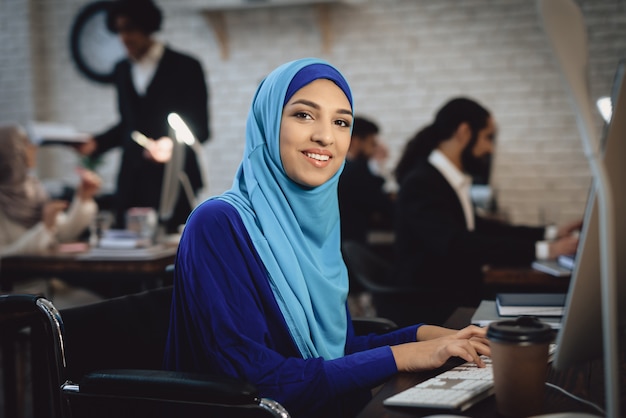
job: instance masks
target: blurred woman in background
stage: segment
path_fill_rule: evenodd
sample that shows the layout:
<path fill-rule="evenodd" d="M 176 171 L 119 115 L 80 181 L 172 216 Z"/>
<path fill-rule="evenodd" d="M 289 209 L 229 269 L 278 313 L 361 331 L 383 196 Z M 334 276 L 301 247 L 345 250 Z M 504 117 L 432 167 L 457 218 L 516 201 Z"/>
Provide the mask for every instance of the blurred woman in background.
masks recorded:
<path fill-rule="evenodd" d="M 0 257 L 21 254 L 42 254 L 52 249 L 60 243 L 65 242 L 76 241 L 96 216 L 99 209 L 93 197 L 100 189 L 101 180 L 94 172 L 81 169 L 80 175 L 81 179 L 71 203 L 50 198 L 40 182 L 31 172 L 35 166 L 37 146 L 30 141 L 24 129 L 18 125 L 12 124 L 0 125 Z M 52 300 L 59 309 L 100 300 L 99 296 L 87 290 L 73 287 L 58 279 L 52 278 L 23 278 L 15 285 L 14 292 L 40 294 Z"/>
<path fill-rule="evenodd" d="M 17 125 L 0 125 L 0 256 L 42 253 L 52 248 L 58 243 L 76 240 L 96 216 L 98 208 L 93 196 L 99 191 L 101 181 L 95 173 L 81 169 L 81 180 L 71 204 L 65 201 L 50 199 L 39 180 L 29 172 L 35 167 L 37 147 L 29 139 L 24 129 Z"/>

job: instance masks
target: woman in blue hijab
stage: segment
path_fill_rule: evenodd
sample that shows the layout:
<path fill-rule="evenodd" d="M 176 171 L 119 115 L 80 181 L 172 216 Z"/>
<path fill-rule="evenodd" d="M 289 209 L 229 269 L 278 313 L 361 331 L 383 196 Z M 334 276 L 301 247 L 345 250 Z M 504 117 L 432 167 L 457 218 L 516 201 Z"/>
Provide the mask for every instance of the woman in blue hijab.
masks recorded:
<path fill-rule="evenodd" d="M 351 91 L 344 77 L 331 65 L 318 59 L 306 58 L 287 63 L 277 68 L 262 81 L 253 100 L 247 121 L 244 157 L 230 190 L 199 205 L 190 216 L 181 239 L 176 262 L 172 312 L 165 364 L 167 369 L 220 373 L 244 379 L 254 384 L 262 396 L 279 401 L 295 417 L 354 417 L 370 398 L 370 390 L 400 371 L 415 371 L 438 367 L 453 355 L 482 364 L 478 354 L 489 353 L 484 329 L 469 327 L 459 331 L 419 324 L 383 335 L 355 336 L 347 308 L 348 280 L 340 249 L 340 233 L 337 185 L 350 141 L 353 107 Z"/>

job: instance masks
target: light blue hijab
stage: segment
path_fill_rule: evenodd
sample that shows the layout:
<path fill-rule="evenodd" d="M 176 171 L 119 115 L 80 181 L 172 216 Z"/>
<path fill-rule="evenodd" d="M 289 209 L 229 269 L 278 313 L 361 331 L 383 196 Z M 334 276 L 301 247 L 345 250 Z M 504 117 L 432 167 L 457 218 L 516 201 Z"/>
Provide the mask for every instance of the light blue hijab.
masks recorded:
<path fill-rule="evenodd" d="M 342 75 L 328 63 L 318 59 L 306 58 L 284 64 L 269 74 L 258 87 L 247 120 L 244 157 L 236 175 L 232 188 L 217 198 L 231 203 L 239 212 L 256 249 L 266 267 L 270 284 L 293 339 L 304 358 L 322 357 L 327 360 L 344 356 L 347 326 L 346 301 L 348 290 L 348 278 L 340 247 L 340 230 L 337 185 L 342 168 L 327 182 L 315 188 L 306 188 L 292 181 L 285 172 L 280 158 L 279 137 L 284 100 L 295 92 L 287 92 L 291 82 L 303 68 L 318 64 L 326 65 L 328 76 L 317 74 L 303 84 L 299 75 L 300 88 L 318 78 L 328 78 L 340 85 L 352 105 L 351 92 Z"/>

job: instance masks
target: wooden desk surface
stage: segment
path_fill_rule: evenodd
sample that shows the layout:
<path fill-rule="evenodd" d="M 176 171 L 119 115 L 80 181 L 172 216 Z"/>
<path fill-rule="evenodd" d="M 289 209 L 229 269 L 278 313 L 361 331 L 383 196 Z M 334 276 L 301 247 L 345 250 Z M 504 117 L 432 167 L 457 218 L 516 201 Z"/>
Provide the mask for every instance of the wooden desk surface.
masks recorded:
<path fill-rule="evenodd" d="M 159 252 L 158 254 L 134 258 L 88 258 L 80 253 L 70 254 L 53 252 L 42 255 L 22 255 L 7 257 L 0 260 L 0 291 L 12 291 L 14 281 L 30 277 L 48 277 L 75 278 L 90 277 L 125 278 L 132 277 L 142 280 L 148 277 L 157 277 L 165 274 L 165 267 L 174 262 L 177 247 L 172 247 Z"/>
<path fill-rule="evenodd" d="M 423 417 L 429 415 L 445 413 L 440 410 L 413 408 L 388 407 L 383 405 L 384 399 L 417 384 L 454 366 L 453 362 L 445 367 L 434 371 L 419 373 L 400 373 L 383 385 L 357 418 L 396 418 Z M 567 390 L 574 394 L 592 402 L 604 408 L 603 371 L 603 364 L 601 360 L 598 360 L 562 371 L 556 371 L 550 367 L 547 381 Z M 596 410 L 572 399 L 552 388 L 546 388 L 543 413 L 564 412 L 584 412 L 599 415 Z M 495 402 L 495 397 L 491 396 L 463 412 L 454 414 L 471 417 L 495 417 L 502 418 L 496 413 Z M 448 327 L 459 328 L 468 324 L 474 310 L 469 308 L 459 308 L 446 323 Z M 622 406 L 622 412 L 626 404 L 626 377 L 623 373 L 620 378 Z M 622 366 L 626 364 L 626 356 L 622 350 L 620 361 Z"/>
<path fill-rule="evenodd" d="M 570 277 L 558 277 L 536 270 L 531 267 L 517 266 L 512 267 L 506 266 L 486 266 L 484 269 L 484 282 L 486 293 L 485 298 L 492 298 L 498 292 L 567 292 L 569 285 Z"/>

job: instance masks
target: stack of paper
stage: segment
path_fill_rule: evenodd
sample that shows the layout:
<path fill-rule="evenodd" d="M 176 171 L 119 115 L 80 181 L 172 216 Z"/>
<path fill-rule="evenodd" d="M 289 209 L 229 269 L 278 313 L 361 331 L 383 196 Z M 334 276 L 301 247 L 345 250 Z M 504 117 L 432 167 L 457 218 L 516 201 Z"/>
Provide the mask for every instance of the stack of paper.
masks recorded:
<path fill-rule="evenodd" d="M 153 241 L 148 238 L 142 237 L 135 231 L 115 229 L 104 231 L 103 236 L 99 239 L 97 247 L 105 249 L 128 249 L 149 247 L 153 245 Z"/>
<path fill-rule="evenodd" d="M 90 137 L 90 135 L 76 130 L 73 126 L 65 124 L 53 122 L 44 122 L 34 121 L 29 123 L 28 128 L 28 133 L 33 143 L 40 144 L 78 144 L 86 142 Z"/>

